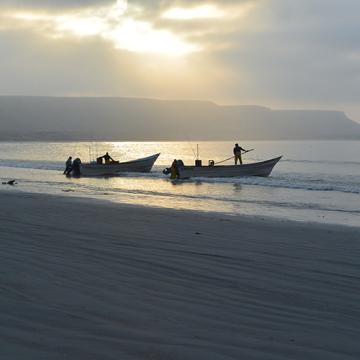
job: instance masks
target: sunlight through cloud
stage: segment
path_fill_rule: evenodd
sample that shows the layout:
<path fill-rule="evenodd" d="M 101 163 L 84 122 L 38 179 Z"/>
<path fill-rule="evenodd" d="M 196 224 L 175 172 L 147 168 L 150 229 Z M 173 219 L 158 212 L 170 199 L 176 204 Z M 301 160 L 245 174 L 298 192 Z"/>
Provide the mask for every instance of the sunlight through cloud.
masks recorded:
<path fill-rule="evenodd" d="M 102 35 L 106 38 L 113 41 L 117 48 L 124 49 L 135 52 L 140 52 L 155 53 L 173 55 L 182 55 L 199 50 L 197 46 L 185 42 L 166 30 L 154 30 L 149 23 L 145 22 L 135 21 L 130 19 L 125 21 L 120 25 Z"/>
<path fill-rule="evenodd" d="M 182 20 L 202 19 L 221 18 L 224 16 L 224 12 L 219 9 L 213 5 L 206 5 L 190 8 L 172 8 L 163 13 L 162 17 L 167 19 Z"/>
<path fill-rule="evenodd" d="M 17 20 L 31 25 L 35 30 L 39 30 L 54 38 L 71 37 L 83 38 L 84 37 L 98 37 L 108 41 L 112 42 L 115 48 L 140 53 L 154 53 L 172 56 L 180 56 L 200 50 L 199 46 L 187 42 L 178 35 L 168 30 L 155 29 L 152 24 L 146 21 L 136 20 L 126 15 L 127 2 L 118 0 L 113 6 L 105 7 L 90 8 L 80 11 L 58 14 L 30 12 L 23 11 L 13 13 L 11 17 Z"/>

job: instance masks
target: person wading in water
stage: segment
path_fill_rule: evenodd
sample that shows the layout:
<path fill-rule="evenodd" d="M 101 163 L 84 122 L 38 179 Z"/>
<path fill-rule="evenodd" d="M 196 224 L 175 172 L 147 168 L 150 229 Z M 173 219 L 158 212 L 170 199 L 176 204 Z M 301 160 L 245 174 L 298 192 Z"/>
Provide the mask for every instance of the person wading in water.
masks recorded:
<path fill-rule="evenodd" d="M 67 175 L 69 175 L 72 169 L 72 157 L 70 156 L 67 160 L 65 164 L 65 169 L 63 173 Z"/>

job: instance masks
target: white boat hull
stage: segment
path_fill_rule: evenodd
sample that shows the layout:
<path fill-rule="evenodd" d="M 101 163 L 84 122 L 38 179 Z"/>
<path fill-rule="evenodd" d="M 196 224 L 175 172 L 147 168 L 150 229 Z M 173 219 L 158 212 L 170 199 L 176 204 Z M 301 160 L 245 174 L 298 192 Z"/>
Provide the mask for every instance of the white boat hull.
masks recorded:
<path fill-rule="evenodd" d="M 229 177 L 239 177 L 256 176 L 265 177 L 269 176 L 273 168 L 276 164 L 281 158 L 281 156 L 276 158 L 268 160 L 262 162 L 238 165 L 231 165 L 209 166 L 189 166 L 179 167 L 178 172 L 178 179 L 184 179 L 196 177 L 216 178 Z"/>
<path fill-rule="evenodd" d="M 134 172 L 150 172 L 152 168 L 160 153 L 147 157 L 131 161 L 111 164 L 97 164 L 85 163 L 80 165 L 80 176 L 87 176 L 85 177 L 94 176 L 115 176 L 123 173 Z"/>

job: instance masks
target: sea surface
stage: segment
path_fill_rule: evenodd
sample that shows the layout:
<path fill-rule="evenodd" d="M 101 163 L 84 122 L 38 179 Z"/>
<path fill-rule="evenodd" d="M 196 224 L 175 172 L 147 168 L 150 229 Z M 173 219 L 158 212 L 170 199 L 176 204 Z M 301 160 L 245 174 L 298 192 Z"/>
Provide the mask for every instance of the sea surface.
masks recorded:
<path fill-rule="evenodd" d="M 237 216 L 241 214 L 292 220 L 356 226 L 360 227 L 360 141 L 253 141 L 239 142 L 242 147 L 254 150 L 243 156 L 244 163 L 269 159 L 280 155 L 284 157 L 276 166 L 269 178 L 250 177 L 246 178 L 208 179 L 202 178 L 180 181 L 172 181 L 162 174 L 162 170 L 171 164 L 174 158 L 181 159 L 187 164 L 194 164 L 197 142 L 89 142 L 0 142 L 0 176 L 2 183 L 16 178 L 17 186 L 2 185 L 1 190 L 31 192 L 71 196 L 91 197 L 117 202 L 178 209 L 187 209 L 225 213 Z M 128 174 L 116 177 L 100 178 L 68 178 L 63 175 L 64 164 L 68 156 L 79 157 L 84 163 L 108 151 L 115 160 L 126 161 L 160 152 L 161 154 L 150 174 Z M 209 160 L 220 161 L 231 156 L 234 142 L 198 142 L 200 155 L 204 165 Z"/>

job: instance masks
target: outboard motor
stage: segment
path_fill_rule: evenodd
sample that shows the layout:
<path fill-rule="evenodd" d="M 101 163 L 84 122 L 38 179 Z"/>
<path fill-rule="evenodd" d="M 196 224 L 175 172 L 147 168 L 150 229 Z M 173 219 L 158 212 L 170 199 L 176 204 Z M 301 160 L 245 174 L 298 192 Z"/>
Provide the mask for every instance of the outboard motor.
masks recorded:
<path fill-rule="evenodd" d="M 75 158 L 77 159 L 74 159 L 72 166 L 72 172 L 73 176 L 78 177 L 80 176 L 80 168 L 81 162 L 80 158 Z"/>
<path fill-rule="evenodd" d="M 178 176 L 178 172 L 179 168 L 183 168 L 185 166 L 183 161 L 181 159 L 177 160 L 175 159 L 173 162 L 171 167 L 168 167 L 166 168 L 161 172 L 165 175 L 172 174 L 172 178 L 174 178 Z"/>

